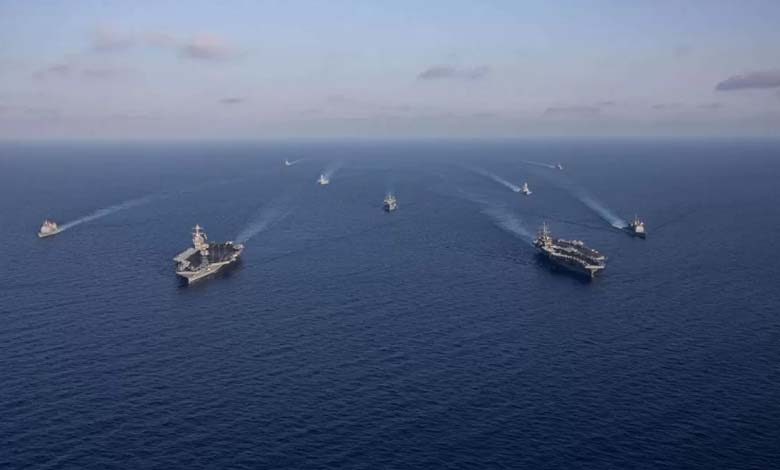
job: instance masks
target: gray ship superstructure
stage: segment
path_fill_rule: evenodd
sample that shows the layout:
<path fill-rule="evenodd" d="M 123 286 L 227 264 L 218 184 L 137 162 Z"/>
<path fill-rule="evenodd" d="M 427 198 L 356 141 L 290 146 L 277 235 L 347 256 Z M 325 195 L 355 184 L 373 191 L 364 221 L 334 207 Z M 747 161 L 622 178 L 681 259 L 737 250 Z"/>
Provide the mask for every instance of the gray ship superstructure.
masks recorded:
<path fill-rule="evenodd" d="M 43 238 L 55 235 L 61 231 L 57 223 L 48 219 L 45 219 L 38 233 L 38 238 Z"/>
<path fill-rule="evenodd" d="M 598 272 L 605 268 L 605 256 L 595 250 L 586 247 L 582 241 L 557 239 L 552 237 L 546 224 L 544 224 L 540 230 L 537 238 L 534 242 L 534 244 L 543 256 L 556 265 L 576 273 L 585 275 L 591 278 Z"/>
<path fill-rule="evenodd" d="M 177 263 L 176 274 L 185 280 L 189 284 L 214 274 L 231 264 L 237 262 L 244 248 L 243 244 L 235 244 L 231 241 L 225 242 L 209 242 L 206 234 L 198 224 L 193 228 L 192 240 L 193 246 L 177 255 L 173 260 Z"/>
<path fill-rule="evenodd" d="M 635 216 L 634 220 L 626 227 L 623 229 L 632 235 L 641 238 L 646 238 L 645 224 Z"/>
<path fill-rule="evenodd" d="M 391 194 L 387 194 L 385 198 L 384 197 L 383 206 L 385 211 L 390 212 L 395 211 L 397 208 L 397 199 Z"/>

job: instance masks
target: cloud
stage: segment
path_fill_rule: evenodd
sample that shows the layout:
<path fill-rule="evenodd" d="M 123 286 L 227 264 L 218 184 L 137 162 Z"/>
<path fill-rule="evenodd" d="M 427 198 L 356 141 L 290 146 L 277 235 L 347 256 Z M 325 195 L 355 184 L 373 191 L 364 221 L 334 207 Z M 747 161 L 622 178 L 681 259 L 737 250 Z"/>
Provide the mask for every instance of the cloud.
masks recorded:
<path fill-rule="evenodd" d="M 215 61 L 225 60 L 233 55 L 232 49 L 225 43 L 221 40 L 213 36 L 204 35 L 195 37 L 178 45 L 180 54 L 185 57 L 198 60 Z"/>
<path fill-rule="evenodd" d="M 61 63 L 59 64 L 55 64 L 44 68 L 37 71 L 33 74 L 34 78 L 40 79 L 55 78 L 66 78 L 71 76 L 73 72 L 73 67 L 68 64 Z"/>
<path fill-rule="evenodd" d="M 698 108 L 700 109 L 715 110 L 724 108 L 724 104 L 717 102 L 713 102 L 711 103 L 704 103 L 699 105 Z"/>
<path fill-rule="evenodd" d="M 110 80 L 129 77 L 134 72 L 130 69 L 107 66 L 84 66 L 72 63 L 59 63 L 44 68 L 35 72 L 32 77 L 40 80 L 81 78 L 99 80 Z"/>
<path fill-rule="evenodd" d="M 462 68 L 445 65 L 433 66 L 425 70 L 418 75 L 418 80 L 436 80 L 445 79 L 468 80 L 479 80 L 485 78 L 489 74 L 490 70 L 487 66 L 468 67 Z"/>
<path fill-rule="evenodd" d="M 246 102 L 245 98 L 239 97 L 227 97 L 220 100 L 220 104 L 231 105 L 240 104 Z"/>
<path fill-rule="evenodd" d="M 768 70 L 751 72 L 744 74 L 732 76 L 718 83 L 715 88 L 716 91 L 728 91 L 746 89 L 761 89 L 776 88 L 780 87 L 780 68 L 773 70 Z"/>
<path fill-rule="evenodd" d="M 671 110 L 678 109 L 682 107 L 682 103 L 660 103 L 650 106 L 655 110 Z"/>
<path fill-rule="evenodd" d="M 544 116 L 569 117 L 594 117 L 599 115 L 601 111 L 600 108 L 593 106 L 564 106 L 560 107 L 548 107 L 544 112 Z"/>
<path fill-rule="evenodd" d="M 149 31 L 139 34 L 121 31 L 106 27 L 98 27 L 92 35 L 92 50 L 104 53 L 123 52 L 136 47 L 142 46 L 165 49 L 175 51 L 182 57 L 196 60 L 211 61 L 219 61 L 231 58 L 236 55 L 236 50 L 224 40 L 216 36 L 208 34 L 197 35 L 187 39 L 181 39 L 169 33 L 158 31 Z"/>
<path fill-rule="evenodd" d="M 124 33 L 105 27 L 98 27 L 95 31 L 92 38 L 92 46 L 95 51 L 102 52 L 109 52 L 126 50 L 134 46 L 136 41 L 132 34 Z"/>

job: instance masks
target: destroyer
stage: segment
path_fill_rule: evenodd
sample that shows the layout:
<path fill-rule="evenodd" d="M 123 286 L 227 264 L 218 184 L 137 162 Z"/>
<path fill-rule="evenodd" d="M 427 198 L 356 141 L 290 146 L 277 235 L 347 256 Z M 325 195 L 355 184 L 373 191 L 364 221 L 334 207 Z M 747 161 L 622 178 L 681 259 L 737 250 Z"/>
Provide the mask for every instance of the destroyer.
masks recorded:
<path fill-rule="evenodd" d="M 385 198 L 384 197 L 384 202 L 383 206 L 385 211 L 390 212 L 391 212 L 397 209 L 397 201 L 395 197 L 391 194 L 387 194 Z"/>
<path fill-rule="evenodd" d="M 321 174 L 317 181 L 320 185 L 328 185 L 330 181 L 329 182 L 329 178 L 324 175 L 326 174 Z"/>
<path fill-rule="evenodd" d="M 176 274 L 185 280 L 189 284 L 216 273 L 225 267 L 239 260 L 241 254 L 244 248 L 243 244 L 235 244 L 231 241 L 218 243 L 214 242 L 209 242 L 206 234 L 198 224 L 193 228 L 192 240 L 193 246 L 177 255 L 173 260 L 177 263 Z"/>
<path fill-rule="evenodd" d="M 520 190 L 521 193 L 527 196 L 531 195 L 533 193 L 532 192 L 529 188 L 527 182 L 524 182 Z"/>
<path fill-rule="evenodd" d="M 556 239 L 552 237 L 546 224 L 544 224 L 541 228 L 534 244 L 547 259 L 557 265 L 576 273 L 583 274 L 591 278 L 598 272 L 605 268 L 605 257 L 598 252 L 585 246 L 582 241 Z"/>
<path fill-rule="evenodd" d="M 630 222 L 628 226 L 623 229 L 633 236 L 642 238 L 646 238 L 646 234 L 644 222 L 640 220 L 635 216 L 634 221 Z"/>
<path fill-rule="evenodd" d="M 52 236 L 60 232 L 61 230 L 56 222 L 46 219 L 45 219 L 38 233 L 38 237 L 41 238 Z"/>

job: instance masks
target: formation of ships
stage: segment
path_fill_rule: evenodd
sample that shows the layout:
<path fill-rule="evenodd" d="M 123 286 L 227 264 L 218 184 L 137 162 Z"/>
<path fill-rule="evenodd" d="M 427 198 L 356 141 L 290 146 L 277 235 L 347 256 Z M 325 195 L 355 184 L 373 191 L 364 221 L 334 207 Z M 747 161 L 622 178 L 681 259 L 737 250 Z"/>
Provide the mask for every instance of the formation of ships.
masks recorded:
<path fill-rule="evenodd" d="M 176 265 L 175 274 L 188 284 L 207 278 L 238 262 L 245 245 L 231 241 L 221 242 L 210 242 L 201 225 L 195 225 L 192 234 L 192 246 L 186 249 L 173 258 Z M 541 227 L 533 244 L 541 256 L 556 266 L 577 274 L 592 278 L 606 267 L 606 257 L 599 252 L 586 246 L 584 242 L 577 240 L 567 240 L 553 237 L 546 223 Z M 646 238 L 645 224 L 635 216 L 632 221 L 622 230 L 635 237 Z M 59 234 L 62 230 L 55 221 L 45 219 L 38 233 L 39 239 Z M 383 201 L 383 209 L 387 212 L 397 211 L 398 203 L 393 194 L 387 193 Z M 529 197 L 532 193 L 527 182 L 524 182 L 518 192 Z M 316 180 L 319 185 L 327 185 L 331 182 L 324 173 Z M 563 166 L 559 163 L 554 166 L 559 170 L 563 170 Z M 284 160 L 285 166 L 291 166 L 290 161 Z"/>

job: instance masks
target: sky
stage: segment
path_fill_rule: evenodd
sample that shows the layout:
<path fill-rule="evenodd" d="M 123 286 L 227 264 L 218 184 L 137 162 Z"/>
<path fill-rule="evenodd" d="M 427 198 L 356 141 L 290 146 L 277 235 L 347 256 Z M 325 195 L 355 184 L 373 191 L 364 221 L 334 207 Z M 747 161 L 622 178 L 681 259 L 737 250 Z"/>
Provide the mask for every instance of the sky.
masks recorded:
<path fill-rule="evenodd" d="M 560 137 L 780 137 L 780 1 L 776 0 L 440 0 L 310 0 L 152 1 L 0 0 L 0 140 L 99 139 L 471 138 Z"/>

